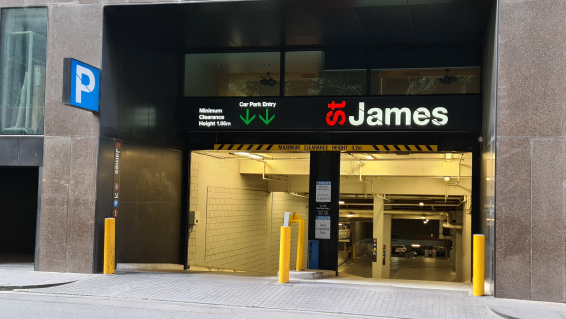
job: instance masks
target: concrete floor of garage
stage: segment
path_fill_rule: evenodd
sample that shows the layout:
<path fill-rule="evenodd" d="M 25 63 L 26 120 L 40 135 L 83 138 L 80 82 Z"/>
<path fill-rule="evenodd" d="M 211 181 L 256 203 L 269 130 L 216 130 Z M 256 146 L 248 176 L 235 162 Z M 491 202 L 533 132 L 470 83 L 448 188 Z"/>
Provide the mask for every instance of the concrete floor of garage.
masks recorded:
<path fill-rule="evenodd" d="M 442 281 L 451 282 L 455 281 L 456 275 L 452 271 L 452 266 L 450 260 L 442 258 L 425 258 L 423 257 L 413 258 L 391 257 L 391 279 L 423 280 L 430 281 Z"/>
<path fill-rule="evenodd" d="M 391 257 L 391 279 L 419 280 L 432 281 L 436 281 L 455 282 L 455 274 L 451 271 L 452 267 L 449 260 L 441 258 L 425 258 L 423 257 L 413 258 Z M 372 278 L 372 265 L 371 256 L 363 256 L 352 260 L 347 260 L 339 266 L 339 275 L 345 277 L 354 277 Z"/>

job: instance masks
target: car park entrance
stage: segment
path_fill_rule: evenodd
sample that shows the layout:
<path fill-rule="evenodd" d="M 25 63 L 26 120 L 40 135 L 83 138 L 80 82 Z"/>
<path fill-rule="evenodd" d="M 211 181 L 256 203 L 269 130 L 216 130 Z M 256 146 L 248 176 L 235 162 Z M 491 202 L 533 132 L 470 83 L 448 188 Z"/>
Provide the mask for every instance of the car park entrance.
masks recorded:
<path fill-rule="evenodd" d="M 195 215 L 195 224 L 190 226 L 188 262 L 190 269 L 214 271 L 222 270 L 275 275 L 278 268 L 280 228 L 286 211 L 297 212 L 306 222 L 304 261 L 305 269 L 309 266 L 308 242 L 316 241 L 326 247 L 319 251 L 319 268 L 337 271 L 339 277 L 422 280 L 462 282 L 471 279 L 471 231 L 472 165 L 473 157 L 471 152 L 438 152 L 438 145 L 397 145 L 377 144 L 373 145 L 301 144 L 250 144 L 227 143 L 214 145 L 213 149 L 193 151 L 191 157 L 190 206 Z M 335 149 L 333 153 L 339 160 L 337 181 L 313 181 L 313 158 L 330 152 Z M 295 268 L 298 227 L 292 225 L 291 270 Z M 321 232 L 319 220 L 329 221 L 329 233 Z M 360 148 L 359 153 L 346 150 Z"/>
<path fill-rule="evenodd" d="M 153 214 L 147 214 L 147 225 L 155 224 L 153 217 L 167 213 L 178 229 L 137 227 L 137 220 L 122 224 L 129 207 L 121 206 L 117 224 L 130 234 L 155 233 L 143 244 L 152 249 L 138 249 L 128 262 L 146 262 L 164 254 L 158 243 L 181 237 L 159 262 L 193 270 L 220 270 L 272 274 L 277 268 L 279 230 L 285 211 L 296 211 L 307 223 L 306 242 L 319 240 L 319 268 L 351 276 L 381 278 L 402 275 L 406 260 L 424 260 L 427 251 L 436 251 L 436 259 L 452 258 L 448 251 L 460 248 L 454 238 L 459 230 L 452 227 L 450 235 L 444 233 L 444 222 L 457 225 L 464 223 L 455 204 L 464 202 L 465 195 L 477 202 L 477 187 L 479 148 L 478 138 L 482 119 L 482 43 L 457 43 L 442 41 L 425 45 L 409 43 L 396 44 L 368 42 L 364 31 L 357 32 L 358 25 L 327 34 L 327 23 L 296 12 L 316 10 L 328 18 L 344 13 L 342 8 L 329 8 L 326 2 L 315 1 L 312 8 L 287 8 L 283 2 L 157 5 L 139 5 L 132 11 L 122 5 L 105 8 L 105 55 L 103 80 L 113 84 L 111 74 L 119 78 L 120 86 L 103 86 L 102 106 L 119 104 L 114 113 L 101 111 L 104 133 L 117 139 L 180 151 L 165 166 L 184 178 L 173 183 L 176 194 L 170 201 L 173 208 L 157 204 Z M 276 21 L 282 31 L 300 21 L 319 24 L 324 36 L 315 31 L 305 38 L 250 25 L 249 16 Z M 141 151 L 124 154 L 123 164 L 132 155 L 130 163 L 141 162 L 155 182 L 164 181 L 163 154 L 146 161 Z M 239 40 L 218 41 L 216 26 L 225 30 L 239 29 Z M 138 242 L 135 235 L 126 237 L 119 252 Z M 138 199 L 137 193 L 123 194 L 129 188 L 121 184 L 120 196 Z M 405 256 L 394 254 L 393 245 L 405 245 Z M 219 12 L 239 18 L 230 22 L 218 16 Z M 187 20 L 194 22 L 189 33 L 182 27 Z M 146 21 L 163 21 L 164 30 Z M 151 88 L 139 79 L 152 77 Z M 367 267 L 349 265 L 358 262 L 369 262 Z M 410 228 L 410 222 L 419 222 L 422 226 Z M 413 229 L 405 235 L 396 229 Z M 292 233 L 294 250 L 298 234 Z M 400 258 L 396 269 L 391 258 Z M 130 181 L 140 180 L 133 172 Z M 131 207 L 146 209 L 143 203 Z M 363 268 L 365 275 L 352 269 Z M 418 258 L 407 258 L 415 251 Z M 164 196 L 173 193 L 163 188 Z"/>

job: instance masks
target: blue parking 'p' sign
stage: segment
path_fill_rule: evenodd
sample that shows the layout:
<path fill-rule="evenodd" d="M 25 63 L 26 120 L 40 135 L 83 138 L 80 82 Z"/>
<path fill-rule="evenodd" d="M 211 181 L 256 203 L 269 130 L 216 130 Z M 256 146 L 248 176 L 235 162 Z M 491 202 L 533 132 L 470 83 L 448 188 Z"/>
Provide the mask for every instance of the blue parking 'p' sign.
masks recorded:
<path fill-rule="evenodd" d="M 95 112 L 99 112 L 100 78 L 100 70 L 92 66 L 71 58 L 65 58 L 64 61 L 63 96 L 63 104 L 77 107 Z"/>

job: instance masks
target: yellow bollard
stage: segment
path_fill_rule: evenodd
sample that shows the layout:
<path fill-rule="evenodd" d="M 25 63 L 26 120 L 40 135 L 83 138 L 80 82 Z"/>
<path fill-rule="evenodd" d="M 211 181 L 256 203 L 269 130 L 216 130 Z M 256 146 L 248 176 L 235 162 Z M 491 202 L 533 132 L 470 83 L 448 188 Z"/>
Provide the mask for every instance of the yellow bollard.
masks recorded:
<path fill-rule="evenodd" d="M 103 274 L 115 274 L 115 218 L 105 218 L 104 239 L 104 259 Z"/>
<path fill-rule="evenodd" d="M 356 257 L 356 244 L 354 243 L 352 247 L 353 247 L 352 259 L 355 259 Z"/>
<path fill-rule="evenodd" d="M 473 235 L 473 296 L 484 296 L 485 267 L 485 235 Z"/>
<path fill-rule="evenodd" d="M 279 283 L 289 283 L 290 254 L 291 236 L 291 227 L 283 226 L 281 228 L 280 247 L 279 270 Z"/>
<path fill-rule="evenodd" d="M 298 222 L 299 224 L 299 234 L 297 250 L 296 272 L 297 271 L 301 271 L 302 269 L 303 262 L 304 240 L 304 234 L 305 232 L 304 227 L 305 229 L 304 221 L 301 216 L 297 215 L 293 212 L 293 222 Z"/>

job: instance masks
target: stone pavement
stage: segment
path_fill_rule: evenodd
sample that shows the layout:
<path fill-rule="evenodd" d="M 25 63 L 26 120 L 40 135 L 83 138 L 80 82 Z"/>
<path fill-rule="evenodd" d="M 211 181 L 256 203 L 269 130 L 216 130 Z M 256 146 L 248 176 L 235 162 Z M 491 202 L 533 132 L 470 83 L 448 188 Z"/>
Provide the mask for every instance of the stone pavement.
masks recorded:
<path fill-rule="evenodd" d="M 532 301 L 517 300 L 497 298 L 489 298 L 487 303 L 491 310 L 505 318 L 514 319 L 562 319 L 566 318 L 566 305 L 561 303 L 556 303 Z"/>
<path fill-rule="evenodd" d="M 35 271 L 31 270 L 5 269 L 0 268 L 0 291 L 28 288 L 33 288 L 46 287 L 68 283 L 87 278 L 90 276 L 98 276 L 96 275 L 91 275 L 67 273 L 59 273 Z"/>
<path fill-rule="evenodd" d="M 270 277 L 233 276 L 202 273 L 138 273 L 129 272 L 112 275 L 97 275 L 65 285 L 48 288 L 25 290 L 36 293 L 101 297 L 121 299 L 151 300 L 232 306 L 339 314 L 347 314 L 402 318 L 434 319 L 447 318 L 500 318 L 489 309 L 485 300 L 490 298 L 471 297 L 468 292 L 397 287 L 392 286 L 311 281 L 294 281 L 284 285 L 278 284 L 276 278 Z"/>

